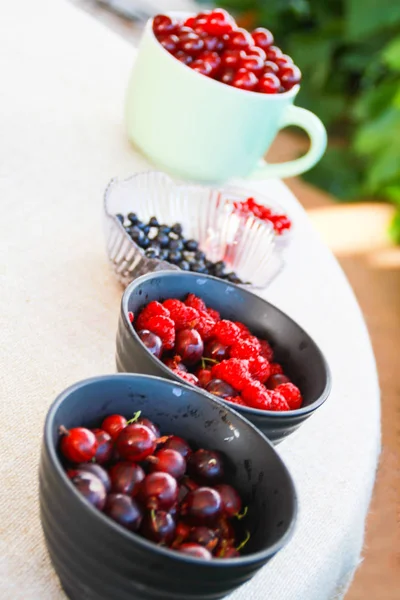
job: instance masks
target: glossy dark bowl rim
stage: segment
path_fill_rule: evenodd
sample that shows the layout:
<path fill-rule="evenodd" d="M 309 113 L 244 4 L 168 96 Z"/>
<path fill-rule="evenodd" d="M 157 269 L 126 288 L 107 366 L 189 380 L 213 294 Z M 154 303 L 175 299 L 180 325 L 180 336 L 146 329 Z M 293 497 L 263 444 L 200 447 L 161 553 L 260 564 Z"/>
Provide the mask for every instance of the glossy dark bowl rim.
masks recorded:
<path fill-rule="evenodd" d="M 130 333 L 139 343 L 152 362 L 165 373 L 167 377 L 171 378 L 178 382 L 182 382 L 182 379 L 178 376 L 161 361 L 149 352 L 140 339 L 128 316 L 128 304 L 129 298 L 133 290 L 139 285 L 152 279 L 170 277 L 177 274 L 186 277 L 199 278 L 212 281 L 218 284 L 233 288 L 238 291 L 242 295 L 251 299 L 254 297 L 272 307 L 306 335 L 312 341 L 320 355 L 324 366 L 326 380 L 324 389 L 319 398 L 309 405 L 297 409 L 286 411 L 273 411 L 257 409 L 241 405 L 236 411 L 248 415 L 249 420 L 252 415 L 259 417 L 267 416 L 273 419 L 279 419 L 288 420 L 294 417 L 306 416 L 312 413 L 324 403 L 329 396 L 332 386 L 330 369 L 324 355 L 318 345 L 308 333 L 293 319 L 283 311 L 273 304 L 263 298 L 243 287 L 209 275 L 180 271 L 162 271 L 160 272 L 144 274 L 133 281 L 126 287 L 121 300 L 121 305 L 124 321 Z M 216 398 L 204 389 L 193 385 L 192 388 L 196 389 L 201 393 L 209 398 Z M 233 403 L 223 402 L 224 406 L 232 407 Z"/>
<path fill-rule="evenodd" d="M 98 518 L 100 523 L 114 531 L 116 535 L 121 535 L 128 541 L 156 554 L 186 563 L 214 568 L 224 567 L 228 568 L 249 565 L 265 560 L 271 557 L 286 545 L 293 535 L 298 513 L 298 500 L 292 477 L 285 464 L 269 440 L 250 422 L 239 413 L 211 395 L 209 400 L 223 409 L 234 414 L 244 425 L 248 427 L 272 449 L 281 467 L 285 471 L 293 499 L 293 513 L 291 521 L 285 534 L 274 544 L 263 550 L 251 554 L 233 558 L 225 559 L 214 558 L 210 561 L 197 558 L 160 546 L 126 530 L 93 506 L 84 500 L 78 491 L 68 478 L 59 458 L 53 442 L 54 418 L 59 408 L 72 393 L 79 389 L 96 382 L 115 380 L 154 380 L 168 386 L 179 386 L 192 393 L 199 393 L 192 386 L 158 377 L 143 374 L 122 373 L 118 374 L 101 375 L 78 381 L 61 392 L 50 406 L 46 416 L 44 428 L 44 441 L 51 464 L 65 487 L 66 493 L 72 493 L 78 500 L 83 510 Z"/>

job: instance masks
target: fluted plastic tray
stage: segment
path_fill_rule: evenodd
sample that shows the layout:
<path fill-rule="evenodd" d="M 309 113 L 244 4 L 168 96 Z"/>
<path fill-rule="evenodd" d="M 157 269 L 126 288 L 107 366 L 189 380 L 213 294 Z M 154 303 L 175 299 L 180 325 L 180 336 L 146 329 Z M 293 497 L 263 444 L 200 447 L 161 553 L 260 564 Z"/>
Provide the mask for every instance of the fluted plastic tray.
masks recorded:
<path fill-rule="evenodd" d="M 142 221 L 148 221 L 152 216 L 156 216 L 160 223 L 172 224 L 176 222 L 181 222 L 185 237 L 198 240 L 200 247 L 211 261 L 225 260 L 229 271 L 234 271 L 246 284 L 256 288 L 265 288 L 280 271 L 284 264 L 281 244 L 276 244 L 277 238 L 271 224 L 251 216 L 238 216 L 233 201 L 244 200 L 251 195 L 260 201 L 275 207 L 274 203 L 264 202 L 257 194 L 231 187 L 216 189 L 194 184 L 182 184 L 174 181 L 162 172 L 144 172 L 123 180 L 113 179 L 109 184 L 104 195 L 104 223 L 107 254 L 112 268 L 119 281 L 125 286 L 144 273 L 162 270 L 180 270 L 177 266 L 158 259 L 151 259 L 145 256 L 143 251 L 130 237 L 119 220 L 115 215 L 135 212 Z"/>

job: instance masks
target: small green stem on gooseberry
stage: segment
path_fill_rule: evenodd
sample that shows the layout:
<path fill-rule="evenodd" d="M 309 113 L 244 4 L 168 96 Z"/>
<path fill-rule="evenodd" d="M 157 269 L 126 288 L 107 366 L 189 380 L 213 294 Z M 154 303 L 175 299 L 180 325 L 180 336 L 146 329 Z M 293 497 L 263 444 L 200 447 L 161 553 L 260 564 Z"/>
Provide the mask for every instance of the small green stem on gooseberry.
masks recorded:
<path fill-rule="evenodd" d="M 127 425 L 129 425 L 137 421 L 139 418 L 141 414 L 141 412 L 140 410 L 135 413 L 134 414 L 133 418 L 128 421 L 127 420 Z"/>
<path fill-rule="evenodd" d="M 242 512 L 237 514 L 236 517 L 239 520 L 243 519 L 247 514 L 248 512 L 248 506 L 245 506 Z"/>
<path fill-rule="evenodd" d="M 240 552 L 248 542 L 249 541 L 251 536 L 250 535 L 249 531 L 246 530 L 246 536 L 245 538 L 236 548 L 237 551 Z"/>

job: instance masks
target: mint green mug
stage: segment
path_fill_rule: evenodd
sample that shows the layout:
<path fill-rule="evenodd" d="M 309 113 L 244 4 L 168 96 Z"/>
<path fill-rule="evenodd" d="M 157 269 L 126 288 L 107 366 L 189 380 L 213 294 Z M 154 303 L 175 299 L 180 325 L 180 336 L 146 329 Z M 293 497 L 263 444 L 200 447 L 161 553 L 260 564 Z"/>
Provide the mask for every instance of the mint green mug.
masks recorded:
<path fill-rule="evenodd" d="M 147 24 L 138 50 L 127 93 L 126 106 L 126 121 L 129 140 L 156 166 L 178 177 L 201 182 L 217 183 L 240 177 L 263 179 L 274 177 L 282 178 L 297 175 L 313 167 L 324 153 L 327 141 L 326 131 L 319 118 L 309 111 L 292 105 L 300 87 L 297 86 L 284 93 L 273 95 L 244 91 L 211 79 L 192 70 L 177 60 L 162 47 L 154 36 L 151 19 Z M 310 148 L 304 156 L 294 160 L 277 164 L 267 164 L 263 158 L 279 130 L 290 125 L 295 125 L 305 130 L 310 138 Z M 182 19 L 190 15 L 170 12 L 169 16 Z"/>

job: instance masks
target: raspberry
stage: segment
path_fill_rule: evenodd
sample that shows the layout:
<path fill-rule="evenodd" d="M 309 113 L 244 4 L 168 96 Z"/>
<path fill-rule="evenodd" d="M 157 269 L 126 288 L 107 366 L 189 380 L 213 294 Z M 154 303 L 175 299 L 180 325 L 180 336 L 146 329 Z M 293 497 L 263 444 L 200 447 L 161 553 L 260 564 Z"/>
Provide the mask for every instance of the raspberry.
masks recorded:
<path fill-rule="evenodd" d="M 277 374 L 283 374 L 283 370 L 282 366 L 278 363 L 270 363 L 270 376 Z"/>
<path fill-rule="evenodd" d="M 260 339 L 259 338 L 260 348 L 260 354 L 270 362 L 272 362 L 274 357 L 273 352 L 273 351 L 270 345 L 266 340 Z"/>
<path fill-rule="evenodd" d="M 230 357 L 234 358 L 245 359 L 256 358 L 259 354 L 259 350 L 257 346 L 253 344 L 250 340 L 240 339 L 234 343 L 230 349 Z"/>
<path fill-rule="evenodd" d="M 232 403 L 235 404 L 243 406 L 247 406 L 243 399 L 242 400 L 241 396 L 237 396 L 231 397 L 233 396 L 228 396 L 224 398 L 224 400 Z"/>
<path fill-rule="evenodd" d="M 148 324 L 149 319 L 155 316 L 160 316 L 169 317 L 170 313 L 162 304 L 157 301 L 152 301 L 142 310 L 137 320 L 136 327 L 137 330 L 145 329 L 149 329 Z"/>
<path fill-rule="evenodd" d="M 303 401 L 301 393 L 298 387 L 291 383 L 283 383 L 275 388 L 275 391 L 282 395 L 286 401 L 290 409 L 294 410 L 300 408 Z"/>
<path fill-rule="evenodd" d="M 240 331 L 238 327 L 232 322 L 228 320 L 222 320 L 217 322 L 212 331 L 212 336 L 217 338 L 222 344 L 229 346 L 233 345 L 239 337 Z"/>
<path fill-rule="evenodd" d="M 198 379 L 194 374 L 177 369 L 172 371 L 186 382 L 196 386 L 198 385 Z"/>
<path fill-rule="evenodd" d="M 256 409 L 265 410 L 271 410 L 271 401 L 269 393 L 261 382 L 257 381 L 252 381 L 246 385 L 242 391 L 242 397 L 248 406 Z"/>
<path fill-rule="evenodd" d="M 163 307 L 167 309 L 170 314 L 170 318 L 174 321 L 176 330 L 178 331 L 184 329 L 197 327 L 196 326 L 199 320 L 199 314 L 197 310 L 191 307 L 186 306 L 184 303 L 179 300 L 175 299 L 170 299 L 163 302 Z"/>
<path fill-rule="evenodd" d="M 206 312 L 207 308 L 205 302 L 200 298 L 196 296 L 192 293 L 190 293 L 186 299 L 185 302 L 186 306 L 192 307 L 193 308 L 200 312 Z"/>
<path fill-rule="evenodd" d="M 128 318 L 131 324 L 132 323 L 134 322 L 134 313 L 130 311 L 128 313 Z"/>
<path fill-rule="evenodd" d="M 251 336 L 251 332 L 250 331 L 245 325 L 240 322 L 234 322 L 234 323 L 240 330 L 240 337 L 246 337 Z"/>
<path fill-rule="evenodd" d="M 211 333 L 216 323 L 213 319 L 212 320 L 207 312 L 202 311 L 198 313 L 200 318 L 196 328 L 200 335 L 204 342 L 211 337 Z"/>
<path fill-rule="evenodd" d="M 175 341 L 175 325 L 173 320 L 168 317 L 164 316 L 153 316 L 148 320 L 146 324 L 148 329 L 153 333 L 159 336 L 162 342 L 164 350 L 169 350 L 173 348 Z"/>
<path fill-rule="evenodd" d="M 229 359 L 223 361 L 212 368 L 212 375 L 213 379 L 221 379 L 231 385 L 235 390 L 241 391 L 251 379 L 248 369 L 248 361 L 239 359 Z"/>
<path fill-rule="evenodd" d="M 263 356 L 258 356 L 249 359 L 249 372 L 254 378 L 262 383 L 266 382 L 270 376 L 270 364 Z"/>
<path fill-rule="evenodd" d="M 270 410 L 277 411 L 286 411 L 290 410 L 289 406 L 283 395 L 278 392 L 276 390 L 272 391 L 269 391 L 271 406 Z"/>
<path fill-rule="evenodd" d="M 211 308 L 207 308 L 206 311 L 213 320 L 217 322 L 220 321 L 220 316 L 219 312 Z"/>

